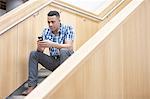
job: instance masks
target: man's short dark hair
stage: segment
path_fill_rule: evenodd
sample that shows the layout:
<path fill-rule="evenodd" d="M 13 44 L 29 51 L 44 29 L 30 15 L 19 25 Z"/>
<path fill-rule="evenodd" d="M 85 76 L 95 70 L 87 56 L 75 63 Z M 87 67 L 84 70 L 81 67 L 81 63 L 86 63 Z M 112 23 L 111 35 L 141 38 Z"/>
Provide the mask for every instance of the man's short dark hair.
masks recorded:
<path fill-rule="evenodd" d="M 48 16 L 53 16 L 60 17 L 60 14 L 56 11 L 50 11 L 48 14 Z"/>

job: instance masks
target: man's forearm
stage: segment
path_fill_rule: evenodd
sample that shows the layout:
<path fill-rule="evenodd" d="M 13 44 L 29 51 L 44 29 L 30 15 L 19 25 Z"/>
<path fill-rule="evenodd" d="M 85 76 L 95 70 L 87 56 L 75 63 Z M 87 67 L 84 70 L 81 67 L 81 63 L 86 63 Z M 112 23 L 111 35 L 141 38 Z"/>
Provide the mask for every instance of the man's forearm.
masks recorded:
<path fill-rule="evenodd" d="M 63 48 L 73 49 L 73 46 L 70 44 L 60 44 L 54 43 L 52 47 L 60 49 Z"/>

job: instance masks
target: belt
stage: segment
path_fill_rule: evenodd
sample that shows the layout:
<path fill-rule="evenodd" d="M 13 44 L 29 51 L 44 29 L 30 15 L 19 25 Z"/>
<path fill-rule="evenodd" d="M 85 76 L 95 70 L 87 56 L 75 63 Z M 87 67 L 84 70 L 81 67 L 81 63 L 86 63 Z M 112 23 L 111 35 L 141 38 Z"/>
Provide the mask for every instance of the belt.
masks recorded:
<path fill-rule="evenodd" d="M 51 56 L 55 59 L 59 59 L 61 57 L 58 55 L 54 56 Z"/>

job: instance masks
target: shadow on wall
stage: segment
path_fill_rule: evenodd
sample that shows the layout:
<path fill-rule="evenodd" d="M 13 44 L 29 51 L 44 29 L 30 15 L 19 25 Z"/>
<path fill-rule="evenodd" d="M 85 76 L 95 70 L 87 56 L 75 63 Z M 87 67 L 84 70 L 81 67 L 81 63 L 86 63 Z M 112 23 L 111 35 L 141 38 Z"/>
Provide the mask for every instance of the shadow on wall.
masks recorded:
<path fill-rule="evenodd" d="M 0 0 L 0 16 L 1 16 L 6 13 L 20 5 L 26 2 L 27 1 L 29 0 Z"/>
<path fill-rule="evenodd" d="M 7 12 L 11 10 L 24 3 L 29 0 L 6 0 L 6 10 Z"/>

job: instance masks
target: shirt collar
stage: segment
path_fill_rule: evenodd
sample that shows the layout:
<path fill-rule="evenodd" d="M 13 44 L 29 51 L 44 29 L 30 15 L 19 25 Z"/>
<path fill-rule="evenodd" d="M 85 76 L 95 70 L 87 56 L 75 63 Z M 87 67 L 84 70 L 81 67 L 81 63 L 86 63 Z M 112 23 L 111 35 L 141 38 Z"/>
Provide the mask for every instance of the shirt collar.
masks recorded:
<path fill-rule="evenodd" d="M 60 25 L 60 27 L 58 31 L 59 35 L 61 34 L 62 26 L 61 22 Z M 52 33 L 52 32 L 51 30 L 51 35 L 55 36 L 56 35 Z"/>

